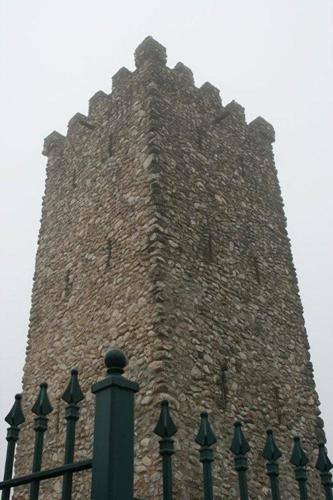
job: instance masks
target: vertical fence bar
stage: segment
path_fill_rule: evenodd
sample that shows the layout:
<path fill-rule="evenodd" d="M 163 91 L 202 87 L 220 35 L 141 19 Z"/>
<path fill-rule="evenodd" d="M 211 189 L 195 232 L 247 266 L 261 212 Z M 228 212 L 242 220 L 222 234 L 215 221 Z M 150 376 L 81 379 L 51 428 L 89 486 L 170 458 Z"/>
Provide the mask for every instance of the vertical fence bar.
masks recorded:
<path fill-rule="evenodd" d="M 321 482 L 324 489 L 325 495 L 325 500 L 333 500 L 332 489 L 333 484 L 332 481 L 332 475 L 330 471 L 333 466 L 327 454 L 327 451 L 324 443 L 323 442 L 319 444 L 319 451 L 318 458 L 316 464 L 316 469 L 320 472 Z"/>
<path fill-rule="evenodd" d="M 306 466 L 309 461 L 301 445 L 299 437 L 294 437 L 294 444 L 290 461 L 295 467 L 295 478 L 298 483 L 299 487 L 300 500 L 308 500 L 307 487 L 307 475 Z"/>
<path fill-rule="evenodd" d="M 44 440 L 44 435 L 47 429 L 48 420 L 47 416 L 53 409 L 49 401 L 47 393 L 47 383 L 41 383 L 38 397 L 31 411 L 36 414 L 34 427 L 35 433 L 35 439 L 32 472 L 39 472 L 41 469 Z M 39 492 L 39 481 L 32 481 L 30 488 L 30 494 L 29 496 L 30 500 L 38 500 Z"/>
<path fill-rule="evenodd" d="M 201 420 L 199 430 L 195 440 L 200 446 L 199 455 L 200 453 L 200 461 L 203 466 L 203 478 L 204 500 L 213 500 L 213 484 L 212 473 L 213 451 L 211 448 L 212 445 L 216 443 L 216 437 L 210 425 L 207 412 L 201 412 Z"/>
<path fill-rule="evenodd" d="M 279 485 L 279 466 L 277 461 L 282 455 L 275 442 L 274 439 L 272 430 L 268 429 L 267 432 L 267 437 L 264 449 L 262 455 L 267 461 L 266 467 L 267 471 L 267 475 L 269 476 L 270 480 L 272 500 L 281 500 Z"/>
<path fill-rule="evenodd" d="M 84 396 L 81 390 L 78 380 L 78 371 L 74 368 L 71 372 L 71 378 L 68 386 L 62 396 L 63 400 L 69 404 L 66 408 L 65 418 L 67 422 L 66 429 L 65 453 L 64 462 L 66 464 L 72 463 L 74 459 L 76 423 L 79 418 L 79 408 L 78 403 L 84 399 Z M 71 500 L 72 494 L 72 479 L 73 473 L 68 472 L 63 475 L 62 500 Z"/>
<path fill-rule="evenodd" d="M 171 458 L 174 453 L 174 441 L 171 437 L 178 431 L 171 417 L 169 409 L 169 405 L 167 400 L 163 400 L 161 403 L 161 410 L 159 419 L 154 431 L 161 439 L 159 440 L 160 446 L 160 454 L 162 458 L 163 484 L 163 500 L 172 500 L 172 460 Z"/>
<path fill-rule="evenodd" d="M 239 484 L 240 500 L 249 500 L 248 492 L 247 471 L 247 459 L 246 454 L 251 449 L 242 431 L 240 422 L 236 422 L 234 425 L 234 434 L 232 442 L 230 448 L 231 452 L 235 455 L 234 462 L 235 460 L 235 470 L 237 471 Z"/>
<path fill-rule="evenodd" d="M 5 466 L 3 479 L 8 480 L 12 478 L 14 460 L 16 443 L 18 439 L 20 430 L 19 425 L 26 421 L 22 410 L 21 401 L 22 396 L 18 393 L 15 397 L 15 401 L 9 413 L 5 418 L 5 420 L 10 426 L 7 430 L 7 434 L 6 439 L 8 443 L 7 446 Z M 3 490 L 1 498 L 3 500 L 9 500 L 10 496 L 10 487 Z"/>
<path fill-rule="evenodd" d="M 118 349 L 113 349 L 107 353 L 105 360 L 108 376 L 92 386 L 92 391 L 96 396 L 95 422 L 93 454 L 92 487 L 92 500 L 133 500 L 134 450 L 134 393 L 139 390 L 138 384 L 128 380 L 122 376 L 124 368 L 127 364 L 127 359 L 124 353 Z"/>

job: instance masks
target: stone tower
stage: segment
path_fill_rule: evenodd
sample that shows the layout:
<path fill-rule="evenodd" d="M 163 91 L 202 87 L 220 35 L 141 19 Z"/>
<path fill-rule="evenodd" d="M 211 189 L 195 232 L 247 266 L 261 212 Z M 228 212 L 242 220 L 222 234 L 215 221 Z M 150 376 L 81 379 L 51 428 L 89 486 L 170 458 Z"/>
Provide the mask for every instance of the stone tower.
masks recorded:
<path fill-rule="evenodd" d="M 148 36 L 135 51 L 136 71 L 121 69 L 114 75 L 111 95 L 99 91 L 90 100 L 88 117 L 78 113 L 69 121 L 67 137 L 53 131 L 45 140 L 44 153 L 48 159 L 46 184 L 33 290 L 29 335 L 23 383 L 25 412 L 29 414 L 40 381 L 47 380 L 54 411 L 51 416 L 44 463 L 55 465 L 63 460 L 63 405 L 60 398 L 68 379 L 68 369 L 77 366 L 86 398 L 82 406 L 77 459 L 91 456 L 93 401 L 89 386 L 103 373 L 103 355 L 112 344 L 124 349 L 131 361 L 126 375 L 141 384 L 136 407 L 137 420 L 136 491 L 139 498 L 157 499 L 161 486 L 157 440 L 152 431 L 157 419 L 159 401 L 169 399 L 178 428 L 178 450 L 175 458 L 176 500 L 201 499 L 197 455 L 193 440 L 201 410 L 208 410 L 219 440 L 216 450 L 216 499 L 236 499 L 237 485 L 229 452 L 233 422 L 240 418 L 251 447 L 250 491 L 253 499 L 267 499 L 267 479 L 261 454 L 267 426 L 274 427 L 276 439 L 283 454 L 281 486 L 284 500 L 297 497 L 288 464 L 292 436 L 299 434 L 313 463 L 317 441 L 323 434 L 297 283 L 272 151 L 275 130 L 261 116 L 247 125 L 243 107 L 234 101 L 223 106 L 217 89 L 209 83 L 195 87 L 191 70 L 179 62 L 173 70 L 166 66 L 166 49 Z M 25 424 L 17 459 L 17 471 L 28 472 L 32 454 L 31 419 Z M 83 474 L 76 487 L 76 499 L 88 498 L 89 477 Z M 59 498 L 59 484 L 55 481 L 43 484 L 44 498 Z M 312 499 L 318 498 L 317 491 L 313 480 Z"/>

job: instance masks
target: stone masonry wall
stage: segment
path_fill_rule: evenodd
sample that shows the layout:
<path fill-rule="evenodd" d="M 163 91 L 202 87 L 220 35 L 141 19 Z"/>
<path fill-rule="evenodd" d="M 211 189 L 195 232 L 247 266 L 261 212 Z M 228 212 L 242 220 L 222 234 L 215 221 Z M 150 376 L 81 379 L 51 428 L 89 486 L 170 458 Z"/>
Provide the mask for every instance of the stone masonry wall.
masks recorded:
<path fill-rule="evenodd" d="M 196 89 L 191 71 L 179 62 L 173 70 L 166 66 L 166 49 L 149 37 L 136 49 L 136 70 L 132 73 L 123 67 L 113 78 L 113 90 L 109 96 L 100 91 L 91 99 L 88 117 L 78 114 L 71 119 L 66 138 L 55 132 L 46 139 L 44 152 L 48 157 L 47 177 L 33 291 L 31 317 L 24 380 L 24 406 L 27 414 L 36 396 L 38 383 L 47 380 L 54 411 L 51 415 L 44 464 L 60 464 L 63 458 L 64 422 L 60 397 L 67 383 L 70 367 L 78 367 L 85 395 L 78 430 L 77 459 L 91 456 L 93 413 L 93 399 L 89 392 L 91 383 L 103 374 L 103 355 L 112 344 L 125 350 L 130 360 L 127 376 L 141 384 L 136 406 L 137 428 L 136 494 L 143 499 L 156 499 L 162 490 L 157 438 L 152 433 L 161 399 L 168 397 L 178 428 L 175 462 L 175 499 L 194 500 L 200 499 L 200 466 L 193 441 L 200 411 L 208 410 L 218 439 L 215 470 L 216 500 L 237 498 L 237 483 L 229 450 L 233 422 L 240 418 L 251 447 L 250 490 L 252 499 L 269 499 L 263 460 L 261 456 L 266 428 L 272 426 L 282 453 L 282 495 L 285 500 L 298 497 L 288 462 L 292 436 L 300 434 L 313 464 L 318 439 L 323 435 L 298 290 L 272 150 L 275 130 L 261 117 L 247 125 L 242 107 L 234 101 L 222 107 L 218 90 L 208 83 Z M 28 472 L 32 455 L 31 416 L 24 428 L 17 458 L 17 472 Z M 75 499 L 89 498 L 89 475 L 84 473 L 75 488 Z M 59 498 L 61 483 L 53 480 L 42 487 L 42 498 Z M 312 500 L 320 494 L 310 473 Z M 24 490 L 16 498 L 26 498 Z"/>

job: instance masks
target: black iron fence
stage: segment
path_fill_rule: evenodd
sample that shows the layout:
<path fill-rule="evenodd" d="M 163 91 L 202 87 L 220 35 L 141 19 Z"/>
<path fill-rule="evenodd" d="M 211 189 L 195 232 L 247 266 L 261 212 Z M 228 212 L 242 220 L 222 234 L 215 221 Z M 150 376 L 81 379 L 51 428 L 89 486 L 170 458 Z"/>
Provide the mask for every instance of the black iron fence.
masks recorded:
<path fill-rule="evenodd" d="M 93 385 L 92 391 L 96 397 L 93 458 L 74 462 L 76 424 L 79 418 L 79 404 L 84 397 L 79 384 L 77 370 L 72 370 L 69 384 L 61 398 L 67 403 L 65 412 L 66 426 L 66 435 L 64 447 L 64 463 L 60 466 L 49 469 L 42 469 L 44 437 L 52 408 L 47 393 L 47 383 L 41 384 L 36 403 L 33 405 L 35 440 L 31 474 L 12 478 L 16 444 L 19 437 L 20 426 L 25 420 L 21 405 L 21 395 L 16 395 L 14 405 L 5 419 L 9 426 L 7 433 L 7 449 L 4 478 L 0 485 L 2 492 L 2 500 L 9 500 L 13 488 L 23 485 L 29 485 L 29 500 L 38 500 L 40 481 L 62 476 L 62 500 L 71 500 L 73 475 L 83 470 L 92 469 L 91 500 L 133 500 L 134 426 L 134 395 L 138 390 L 138 384 L 123 377 L 123 372 L 127 363 L 126 356 L 117 348 L 107 354 L 105 360 L 108 374 L 104 379 Z M 172 456 L 174 452 L 174 436 L 177 430 L 170 413 L 168 401 L 164 400 L 161 404 L 161 412 L 154 431 L 160 438 L 159 442 L 162 465 L 163 500 L 173 500 L 172 464 Z M 214 458 L 213 446 L 217 441 L 209 421 L 208 414 L 203 412 L 195 441 L 199 446 L 199 459 L 202 464 L 202 499 L 213 500 L 213 481 L 212 470 Z M 248 463 L 247 454 L 250 449 L 240 422 L 236 422 L 230 450 L 233 454 L 235 467 L 238 477 L 240 500 L 249 500 L 247 475 Z M 272 431 L 268 430 L 265 446 L 262 455 L 265 460 L 272 500 L 280 500 L 278 460 L 282 455 L 275 442 Z M 290 462 L 294 467 L 300 500 L 308 500 L 307 483 L 307 469 L 308 459 L 301 445 L 299 437 L 295 437 Z M 328 457 L 324 443 L 320 443 L 316 467 L 319 473 L 323 490 L 323 499 L 333 500 L 331 470 L 333 466 Z"/>

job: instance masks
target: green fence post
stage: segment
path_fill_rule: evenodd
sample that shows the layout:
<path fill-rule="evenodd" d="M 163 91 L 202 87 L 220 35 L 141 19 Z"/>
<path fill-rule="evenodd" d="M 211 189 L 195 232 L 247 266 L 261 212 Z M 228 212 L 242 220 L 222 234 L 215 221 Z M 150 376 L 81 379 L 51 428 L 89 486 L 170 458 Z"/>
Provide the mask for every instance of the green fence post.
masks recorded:
<path fill-rule="evenodd" d="M 68 403 L 65 414 L 65 418 L 67 423 L 66 428 L 65 453 L 64 464 L 68 464 L 73 463 L 74 459 L 75 444 L 76 428 L 76 424 L 79 418 L 79 408 L 78 403 L 84 399 L 84 396 L 81 390 L 78 379 L 78 372 L 76 369 L 72 369 L 70 382 L 62 396 L 62 400 Z M 62 496 L 62 500 L 71 500 L 72 494 L 72 478 L 73 474 L 70 472 L 66 472 L 63 477 Z"/>
<path fill-rule="evenodd" d="M 320 474 L 321 478 L 321 482 L 323 486 L 325 494 L 325 500 L 333 500 L 332 489 L 333 484 L 332 481 L 332 475 L 330 471 L 333 466 L 327 454 L 326 448 L 323 442 L 319 444 L 319 452 L 318 459 L 316 463 L 316 467 Z"/>
<path fill-rule="evenodd" d="M 20 430 L 19 427 L 25 420 L 21 405 L 21 400 L 22 396 L 18 393 L 15 397 L 15 401 L 13 406 L 8 414 L 5 418 L 5 420 L 10 426 L 7 430 L 7 448 L 5 465 L 4 476 L 4 480 L 12 479 L 16 443 L 18 439 Z M 5 488 L 2 493 L 2 500 L 9 500 L 10 496 L 10 488 Z"/>
<path fill-rule="evenodd" d="M 133 500 L 134 449 L 134 394 L 139 388 L 138 384 L 127 379 L 122 376 L 124 368 L 127 364 L 127 359 L 124 353 L 118 349 L 113 349 L 106 354 L 105 360 L 108 376 L 93 385 L 92 390 L 96 397 L 92 476 L 92 500 Z"/>
<path fill-rule="evenodd" d="M 294 444 L 290 461 L 295 467 L 295 478 L 299 486 L 299 490 L 300 500 L 308 500 L 307 487 L 307 474 L 306 465 L 308 464 L 309 460 L 304 451 L 301 445 L 299 437 L 294 437 Z"/>
<path fill-rule="evenodd" d="M 163 500 L 172 500 L 173 495 L 172 490 L 173 485 L 172 482 L 172 460 L 171 458 L 174 453 L 174 441 L 171 437 L 176 434 L 177 430 L 169 411 L 169 405 L 167 400 L 163 400 L 161 403 L 161 411 L 159 419 L 154 431 L 161 439 L 159 440 L 160 448 L 160 454 L 162 458 L 163 486 Z"/>
<path fill-rule="evenodd" d="M 32 472 L 38 472 L 41 470 L 44 441 L 44 435 L 47 430 L 48 420 L 47 415 L 52 412 L 53 409 L 50 403 L 47 392 L 48 383 L 42 383 L 40 386 L 40 390 L 36 401 L 32 408 L 32 412 L 36 415 L 34 422 L 35 437 L 33 461 L 32 468 Z M 31 482 L 29 498 L 31 500 L 38 500 L 39 494 L 39 481 L 37 480 Z"/>
<path fill-rule="evenodd" d="M 207 412 L 201 412 L 201 420 L 199 430 L 195 440 L 200 446 L 199 455 L 200 453 L 200 460 L 203 466 L 203 478 L 204 500 L 213 500 L 213 490 L 212 467 L 212 463 L 214 460 L 214 454 L 211 446 L 217 442 L 216 437 L 210 425 Z"/>
<path fill-rule="evenodd" d="M 238 475 L 240 498 L 240 500 L 249 500 L 248 490 L 247 473 L 247 468 L 248 468 L 246 455 L 249 451 L 250 447 L 242 431 L 240 422 L 236 422 L 234 425 L 234 434 L 232 442 L 230 448 L 231 452 L 235 455 L 234 460 L 235 465 L 235 469 Z"/>
<path fill-rule="evenodd" d="M 272 430 L 268 429 L 267 432 L 267 437 L 264 449 L 262 455 L 267 461 L 266 467 L 267 473 L 270 479 L 271 488 L 272 500 L 280 500 L 279 479 L 279 466 L 277 461 L 282 455 L 275 442 L 273 436 Z"/>

